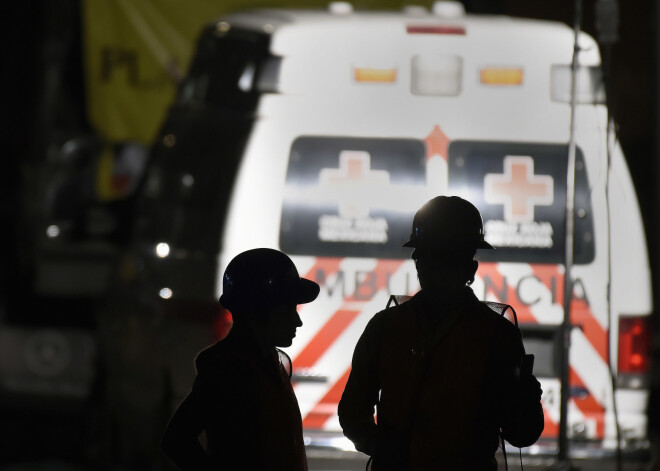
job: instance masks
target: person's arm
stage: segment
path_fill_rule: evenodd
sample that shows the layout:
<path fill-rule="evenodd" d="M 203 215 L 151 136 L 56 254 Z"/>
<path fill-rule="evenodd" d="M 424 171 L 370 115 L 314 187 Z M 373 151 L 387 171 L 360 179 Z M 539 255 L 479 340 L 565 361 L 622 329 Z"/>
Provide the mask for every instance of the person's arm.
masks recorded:
<path fill-rule="evenodd" d="M 542 390 L 539 382 L 534 375 L 530 374 L 512 378 L 511 384 L 506 388 L 508 392 L 507 411 L 502 424 L 502 432 L 505 439 L 514 446 L 522 448 L 534 444 L 539 438 L 544 428 L 544 415 L 541 400 Z M 520 366 L 520 361 L 524 352 L 520 331 L 511 325 L 505 337 L 510 338 L 504 344 L 506 362 L 511 370 Z"/>
<path fill-rule="evenodd" d="M 206 426 L 205 418 L 209 415 L 206 407 L 205 392 L 201 390 L 197 379 L 191 392 L 178 407 L 167 425 L 161 443 L 161 447 L 166 456 L 182 471 L 204 471 L 213 469 L 210 457 L 202 447 L 199 441 L 199 436 Z"/>
<path fill-rule="evenodd" d="M 367 325 L 355 348 L 352 361 L 352 369 L 338 407 L 339 421 L 345 435 L 354 443 L 357 450 L 372 456 L 377 431 L 377 427 L 374 419 L 375 407 L 378 401 L 379 388 L 378 373 L 378 359 L 382 318 L 377 314 Z"/>

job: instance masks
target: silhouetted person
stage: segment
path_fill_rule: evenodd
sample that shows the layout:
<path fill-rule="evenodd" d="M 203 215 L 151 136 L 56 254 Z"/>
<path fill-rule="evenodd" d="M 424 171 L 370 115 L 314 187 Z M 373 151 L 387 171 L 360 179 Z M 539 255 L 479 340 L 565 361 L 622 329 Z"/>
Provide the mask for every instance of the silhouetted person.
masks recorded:
<path fill-rule="evenodd" d="M 201 352 L 196 359 L 197 375 L 190 393 L 179 406 L 167 426 L 161 445 L 167 456 L 182 470 L 307 470 L 302 434 L 302 421 L 297 401 L 290 383 L 291 364 L 287 356 L 275 347 L 289 347 L 301 322 L 296 305 L 313 301 L 319 293 L 319 286 L 312 281 L 300 277 L 293 262 L 283 253 L 270 249 L 254 249 L 239 254 L 227 266 L 223 279 L 223 293 L 219 302 L 232 313 L 234 324 L 227 337 Z M 203 430 L 206 434 L 206 450 L 200 445 L 199 437 Z"/>
<path fill-rule="evenodd" d="M 356 449 L 371 456 L 373 470 L 418 470 L 485 471 L 498 469 L 495 458 L 500 432 L 514 446 L 529 446 L 539 438 L 544 426 L 540 384 L 531 374 L 519 375 L 519 367 L 524 350 L 520 332 L 514 325 L 476 298 L 469 286 L 473 281 L 478 265 L 474 257 L 477 249 L 493 249 L 484 239 L 482 219 L 477 209 L 470 203 L 458 197 L 439 196 L 429 201 L 415 214 L 410 240 L 403 246 L 416 248 L 412 254 L 422 289 L 409 301 L 377 313 L 370 321 L 355 348 L 351 373 L 339 405 L 339 420 L 346 436 L 354 442 Z M 374 420 L 374 406 L 377 412 L 377 425 Z"/>

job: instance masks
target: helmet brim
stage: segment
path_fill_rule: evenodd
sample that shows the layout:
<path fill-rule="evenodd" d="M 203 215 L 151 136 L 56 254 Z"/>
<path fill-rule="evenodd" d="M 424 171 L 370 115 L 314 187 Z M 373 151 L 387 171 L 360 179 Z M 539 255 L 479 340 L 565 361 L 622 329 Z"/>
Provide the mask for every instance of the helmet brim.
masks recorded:
<path fill-rule="evenodd" d="M 318 296 L 320 292 L 320 286 L 313 281 L 301 277 L 298 282 L 288 296 L 284 296 L 284 298 L 280 298 L 280 301 L 283 301 L 295 303 L 296 305 L 309 303 L 315 300 Z M 231 311 L 233 306 L 232 301 L 227 295 L 222 294 L 219 299 L 220 304 L 227 309 Z M 277 300 L 271 300 L 277 303 Z M 245 292 L 244 296 L 248 296 Z"/>
<path fill-rule="evenodd" d="M 297 289 L 295 295 L 295 300 L 296 304 L 303 304 L 311 302 L 315 300 L 318 296 L 320 292 L 320 286 L 315 282 L 311 280 L 304 278 L 300 278 Z"/>
<path fill-rule="evenodd" d="M 477 243 L 476 249 L 495 249 L 491 244 L 484 240 L 482 240 Z M 411 239 L 410 240 L 403 244 L 402 247 L 411 248 L 419 248 L 420 246 L 421 245 L 417 243 Z"/>

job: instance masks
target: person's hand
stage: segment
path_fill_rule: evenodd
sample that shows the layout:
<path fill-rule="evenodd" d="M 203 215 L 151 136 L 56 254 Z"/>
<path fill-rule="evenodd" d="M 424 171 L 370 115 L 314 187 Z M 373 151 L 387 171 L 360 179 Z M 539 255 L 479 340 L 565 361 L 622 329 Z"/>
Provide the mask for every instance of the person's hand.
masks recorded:
<path fill-rule="evenodd" d="M 371 455 L 375 462 L 380 463 L 387 463 L 395 468 L 405 469 L 409 459 L 409 453 L 408 451 L 409 439 L 398 434 L 387 433 L 380 429 L 378 435 L 372 439 L 369 445 L 369 450 Z"/>
<path fill-rule="evenodd" d="M 540 436 L 544 428 L 544 415 L 541 403 L 542 391 L 540 383 L 533 374 L 527 374 L 520 377 L 517 384 L 516 398 L 511 410 L 511 415 L 506 418 L 506 426 L 503 426 L 504 438 L 514 446 L 522 448 L 530 445 L 536 442 Z"/>

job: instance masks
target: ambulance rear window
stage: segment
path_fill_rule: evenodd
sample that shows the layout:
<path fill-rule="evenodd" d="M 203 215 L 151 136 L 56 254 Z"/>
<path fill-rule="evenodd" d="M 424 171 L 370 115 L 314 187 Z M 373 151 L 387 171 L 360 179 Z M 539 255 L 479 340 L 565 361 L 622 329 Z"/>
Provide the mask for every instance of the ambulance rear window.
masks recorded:
<path fill-rule="evenodd" d="M 479 259 L 485 261 L 504 261 L 534 263 L 562 263 L 564 259 L 565 233 L 566 181 L 568 150 L 566 145 L 509 142 L 454 141 L 450 144 L 448 153 L 449 181 L 449 193 L 463 196 L 477 206 L 483 216 L 486 238 L 497 250 L 480 250 Z M 578 147 L 576 158 L 576 176 L 575 263 L 584 264 L 591 262 L 594 257 L 594 231 L 589 182 L 582 152 Z"/>
<path fill-rule="evenodd" d="M 292 145 L 286 179 L 281 221 L 280 248 L 292 254 L 339 257 L 409 258 L 411 250 L 399 247 L 408 239 L 414 214 L 423 203 L 438 194 L 459 195 L 475 204 L 483 216 L 486 238 L 497 250 L 479 250 L 479 259 L 485 261 L 540 263 L 562 263 L 564 258 L 567 146 L 546 144 L 508 142 L 452 141 L 448 150 L 448 158 L 427 158 L 426 142 L 410 139 L 347 138 L 345 137 L 299 137 Z M 582 152 L 577 150 L 575 262 L 581 264 L 592 262 L 594 255 L 593 220 L 588 180 Z"/>
<path fill-rule="evenodd" d="M 409 237 L 412 219 L 416 208 L 426 200 L 426 148 L 422 141 L 410 139 L 394 139 L 323 137 L 299 137 L 292 145 L 287 173 L 281 220 L 280 248 L 290 254 L 343 257 L 409 258 L 411 250 L 400 247 Z"/>

